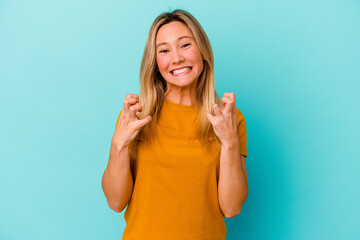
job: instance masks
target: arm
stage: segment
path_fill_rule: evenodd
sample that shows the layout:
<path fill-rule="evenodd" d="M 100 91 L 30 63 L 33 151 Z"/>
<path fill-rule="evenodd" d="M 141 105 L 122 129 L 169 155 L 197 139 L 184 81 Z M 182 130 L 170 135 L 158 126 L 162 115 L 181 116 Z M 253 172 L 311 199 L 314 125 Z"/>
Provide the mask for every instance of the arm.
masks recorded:
<path fill-rule="evenodd" d="M 220 163 L 218 190 L 219 205 L 225 217 L 230 218 L 239 214 L 243 205 L 247 198 L 248 194 L 248 189 L 247 176 L 245 164 L 245 156 L 240 154 L 240 142 L 239 135 L 241 139 L 241 144 L 243 144 L 246 139 L 246 135 L 244 122 L 237 118 L 235 103 L 235 93 L 225 93 L 222 99 L 223 104 L 226 107 L 220 108 L 216 103 L 212 106 L 215 116 L 209 113 L 207 114 L 208 118 L 212 125 L 215 133 L 221 142 Z M 242 122 L 238 129 L 238 119 L 240 124 Z"/>
<path fill-rule="evenodd" d="M 222 144 L 220 158 L 220 173 L 218 187 L 219 203 L 223 213 L 227 218 L 231 218 L 237 215 L 241 212 L 241 209 L 247 198 L 248 194 L 248 189 L 247 176 L 245 164 L 245 156 L 240 154 L 240 149 L 238 141 L 234 140 L 232 143 L 226 144 Z"/>
<path fill-rule="evenodd" d="M 129 146 L 130 142 L 135 138 L 141 127 L 142 127 L 151 121 L 151 116 L 148 116 L 142 119 L 138 119 L 136 112 L 142 110 L 141 104 L 137 104 L 139 101 L 139 97 L 135 94 L 128 94 L 125 100 L 123 101 L 124 107 L 120 114 L 117 122 L 112 140 L 108 164 L 102 179 L 102 187 L 110 208 L 117 212 L 121 212 L 128 204 L 131 198 L 134 184 L 133 177 L 131 171 L 130 151 Z"/>
<path fill-rule="evenodd" d="M 112 144 L 108 164 L 103 176 L 102 181 L 102 187 L 104 192 L 107 199 L 108 204 L 110 208 L 117 212 L 121 212 L 128 204 L 130 200 L 132 194 L 133 186 L 133 177 L 130 168 L 129 154 L 129 150 L 127 146 L 123 147 L 117 147 Z"/>

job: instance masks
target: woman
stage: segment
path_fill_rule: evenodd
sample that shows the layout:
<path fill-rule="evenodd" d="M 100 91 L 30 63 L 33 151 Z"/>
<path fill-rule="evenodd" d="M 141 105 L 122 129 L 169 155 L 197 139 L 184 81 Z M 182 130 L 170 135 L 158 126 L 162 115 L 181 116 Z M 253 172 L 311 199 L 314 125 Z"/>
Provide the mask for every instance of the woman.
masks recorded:
<path fill-rule="evenodd" d="M 216 239 L 226 239 L 226 229 L 224 217 L 230 218 L 239 214 L 248 194 L 248 189 L 245 162 L 246 152 L 246 130 L 244 116 L 235 106 L 235 93 L 225 93 L 221 100 L 214 89 L 213 55 L 209 41 L 201 26 L 193 16 L 183 10 L 176 10 L 170 13 L 164 13 L 157 17 L 151 27 L 146 44 L 140 71 L 140 98 L 135 94 L 128 94 L 123 102 L 123 107 L 118 119 L 112 141 L 109 161 L 103 177 L 102 184 L 109 206 L 117 212 L 121 212 L 128 204 L 124 217 L 127 224 L 122 239 L 185 239 L 189 240 Z"/>

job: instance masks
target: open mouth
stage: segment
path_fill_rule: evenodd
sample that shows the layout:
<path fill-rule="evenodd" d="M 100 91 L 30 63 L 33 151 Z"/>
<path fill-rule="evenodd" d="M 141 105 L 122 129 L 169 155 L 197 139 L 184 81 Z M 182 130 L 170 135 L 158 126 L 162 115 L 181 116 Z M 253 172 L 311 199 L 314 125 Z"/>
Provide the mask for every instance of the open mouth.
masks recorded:
<path fill-rule="evenodd" d="M 188 73 L 192 70 L 192 67 L 182 67 L 184 68 L 176 69 L 169 72 L 173 75 L 184 75 Z"/>

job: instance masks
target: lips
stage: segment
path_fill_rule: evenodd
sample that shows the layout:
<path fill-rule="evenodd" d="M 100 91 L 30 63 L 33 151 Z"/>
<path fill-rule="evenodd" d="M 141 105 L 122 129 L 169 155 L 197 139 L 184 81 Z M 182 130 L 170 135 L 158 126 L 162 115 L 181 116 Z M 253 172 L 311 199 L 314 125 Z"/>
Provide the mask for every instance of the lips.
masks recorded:
<path fill-rule="evenodd" d="M 169 72 L 173 75 L 178 75 L 183 73 L 186 74 L 186 73 L 191 71 L 192 69 L 192 67 L 188 66 L 186 67 L 182 67 L 174 69 L 171 71 Z"/>

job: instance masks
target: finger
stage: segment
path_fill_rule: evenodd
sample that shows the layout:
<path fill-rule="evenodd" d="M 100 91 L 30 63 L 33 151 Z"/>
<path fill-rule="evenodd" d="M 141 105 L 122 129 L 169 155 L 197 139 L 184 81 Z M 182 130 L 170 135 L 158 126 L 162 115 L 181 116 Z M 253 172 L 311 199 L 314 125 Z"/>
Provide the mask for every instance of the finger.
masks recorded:
<path fill-rule="evenodd" d="M 227 96 L 223 96 L 222 101 L 222 103 L 225 107 L 227 103 L 232 102 L 232 99 L 231 98 Z"/>
<path fill-rule="evenodd" d="M 138 110 L 139 111 L 142 111 L 142 107 L 141 104 L 136 104 L 134 105 L 133 105 L 129 107 L 129 111 L 128 114 L 133 118 L 137 118 L 136 114 Z"/>
<path fill-rule="evenodd" d="M 206 113 L 208 119 L 213 126 L 215 123 L 215 116 L 212 115 L 212 114 L 208 112 L 209 113 Z"/>
<path fill-rule="evenodd" d="M 222 113 L 219 106 L 217 105 L 219 104 L 213 104 L 212 107 L 213 111 L 214 109 L 215 117 L 221 117 L 219 118 L 223 117 Z"/>
<path fill-rule="evenodd" d="M 223 97 L 224 95 L 224 97 L 228 97 L 234 101 L 235 103 L 235 94 L 231 92 L 228 92 L 224 93 Z"/>
<path fill-rule="evenodd" d="M 126 99 L 130 98 L 134 98 L 138 100 L 136 101 L 139 101 L 139 96 L 136 94 L 127 94 L 126 97 Z"/>
<path fill-rule="evenodd" d="M 224 96 L 222 99 L 223 105 L 225 105 L 224 112 L 224 113 L 228 113 L 234 110 L 235 108 L 235 104 L 231 98 L 227 96 Z"/>
<path fill-rule="evenodd" d="M 137 121 L 137 128 L 140 128 L 144 126 L 149 123 L 152 119 L 152 117 L 150 116 L 148 116 L 143 119 Z"/>
<path fill-rule="evenodd" d="M 235 93 L 229 92 L 225 92 L 227 93 L 224 93 L 223 97 L 226 97 L 231 99 L 233 103 L 233 111 L 236 112 L 235 107 L 236 109 L 236 104 Z"/>
<path fill-rule="evenodd" d="M 136 104 L 138 102 L 137 99 L 133 98 L 128 98 L 123 100 L 123 105 L 124 111 L 126 114 L 129 110 L 129 107 L 132 105 Z"/>

